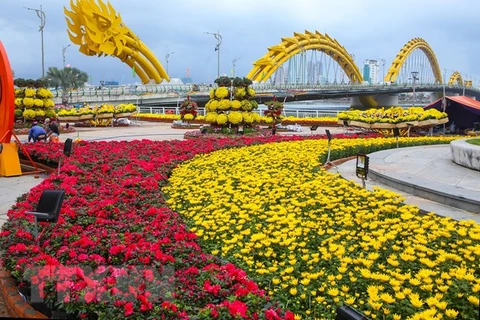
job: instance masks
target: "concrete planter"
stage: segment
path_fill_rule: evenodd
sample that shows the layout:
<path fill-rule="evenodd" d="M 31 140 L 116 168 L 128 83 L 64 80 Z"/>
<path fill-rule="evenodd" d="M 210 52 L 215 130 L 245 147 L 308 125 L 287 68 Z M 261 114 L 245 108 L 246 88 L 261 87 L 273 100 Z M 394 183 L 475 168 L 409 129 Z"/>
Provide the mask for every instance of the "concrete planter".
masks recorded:
<path fill-rule="evenodd" d="M 464 140 L 455 140 L 450 143 L 451 152 L 453 160 L 457 164 L 475 170 L 480 171 L 480 146 L 474 145 L 469 143 Z"/>

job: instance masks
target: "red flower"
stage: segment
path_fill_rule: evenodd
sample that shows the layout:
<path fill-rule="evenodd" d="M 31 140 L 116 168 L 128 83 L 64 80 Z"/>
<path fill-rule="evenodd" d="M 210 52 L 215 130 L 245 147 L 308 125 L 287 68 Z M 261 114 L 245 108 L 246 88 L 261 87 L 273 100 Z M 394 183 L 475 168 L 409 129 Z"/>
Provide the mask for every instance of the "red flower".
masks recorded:
<path fill-rule="evenodd" d="M 127 316 L 132 315 L 134 313 L 133 304 L 132 302 L 127 302 L 124 306 L 124 315 Z"/>
<path fill-rule="evenodd" d="M 235 317 L 240 315 L 242 317 L 246 317 L 246 313 L 248 308 L 246 304 L 240 301 L 236 300 L 228 304 L 228 307 L 230 314 L 231 315 Z"/>
<path fill-rule="evenodd" d="M 95 294 L 92 292 L 87 292 L 84 296 L 85 301 L 88 303 L 93 302 L 95 298 Z"/>
<path fill-rule="evenodd" d="M 281 318 L 277 313 L 275 310 L 271 309 L 265 311 L 265 316 L 267 320 L 280 320 Z"/>
<path fill-rule="evenodd" d="M 210 280 L 207 280 L 204 284 L 204 290 L 210 293 L 212 293 L 217 296 L 221 288 L 220 285 L 211 285 Z"/>

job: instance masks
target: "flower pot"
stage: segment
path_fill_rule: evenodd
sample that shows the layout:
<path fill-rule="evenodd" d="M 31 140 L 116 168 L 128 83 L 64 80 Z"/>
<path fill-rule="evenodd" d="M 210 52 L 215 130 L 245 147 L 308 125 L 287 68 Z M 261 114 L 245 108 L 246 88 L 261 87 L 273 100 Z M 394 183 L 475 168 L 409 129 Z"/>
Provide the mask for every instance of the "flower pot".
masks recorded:
<path fill-rule="evenodd" d="M 418 124 L 419 127 L 431 126 L 435 126 L 435 125 L 439 124 L 439 121 L 435 119 L 429 119 L 427 120 L 419 121 Z"/>
<path fill-rule="evenodd" d="M 407 121 L 409 122 L 404 122 L 398 123 L 396 124 L 396 128 L 406 128 L 410 126 L 418 126 L 418 121 Z"/>
<path fill-rule="evenodd" d="M 82 115 L 80 116 L 80 120 L 89 120 L 93 119 L 94 115 L 92 114 L 85 114 L 87 115 Z"/>
<path fill-rule="evenodd" d="M 80 116 L 58 116 L 58 120 L 61 121 L 65 122 L 66 121 L 81 121 Z"/>
<path fill-rule="evenodd" d="M 391 129 L 395 128 L 395 124 L 387 123 L 373 123 L 372 125 L 371 123 L 371 128 L 374 129 Z"/>
<path fill-rule="evenodd" d="M 129 117 L 133 115 L 133 113 L 116 113 L 115 115 L 114 113 L 114 118 L 124 118 Z"/>
<path fill-rule="evenodd" d="M 113 113 L 104 113 L 100 114 L 96 114 L 96 119 L 106 119 L 113 118 Z"/>
<path fill-rule="evenodd" d="M 351 126 L 359 127 L 369 129 L 371 128 L 371 125 L 368 123 L 357 121 L 350 120 L 349 122 L 348 120 L 348 125 Z"/>

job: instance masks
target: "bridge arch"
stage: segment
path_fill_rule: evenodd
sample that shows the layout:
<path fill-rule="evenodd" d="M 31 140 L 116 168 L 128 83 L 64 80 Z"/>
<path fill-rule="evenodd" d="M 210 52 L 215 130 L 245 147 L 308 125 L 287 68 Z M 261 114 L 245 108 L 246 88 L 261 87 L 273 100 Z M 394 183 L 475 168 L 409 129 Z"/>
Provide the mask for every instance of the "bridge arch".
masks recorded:
<path fill-rule="evenodd" d="M 392 63 L 385 77 L 384 82 L 395 82 L 401 70 L 401 68 L 407 59 L 410 54 L 416 49 L 420 49 L 427 57 L 431 66 L 435 80 L 435 83 L 443 83 L 442 75 L 439 64 L 435 55 L 432 49 L 429 45 L 424 39 L 420 38 L 414 38 L 404 45 Z"/>
<path fill-rule="evenodd" d="M 451 76 L 448 82 L 448 85 L 451 86 L 455 85 L 455 83 L 458 85 L 462 86 L 464 85 L 464 81 L 460 72 L 456 71 L 451 75 Z"/>
<path fill-rule="evenodd" d="M 341 67 L 345 74 L 352 83 L 362 83 L 363 77 L 358 67 L 355 63 L 351 55 L 337 40 L 333 39 L 327 34 L 324 35 L 317 31 L 311 32 L 306 30 L 304 34 L 295 32 L 293 37 L 282 38 L 282 42 L 274 46 L 268 48 L 268 52 L 264 56 L 253 63 L 254 66 L 246 77 L 254 81 L 263 82 L 269 79 L 278 68 L 289 59 L 303 51 L 310 50 L 318 50 L 328 55 Z M 365 106 L 377 107 L 378 103 L 371 96 L 364 96 L 359 98 Z"/>
<path fill-rule="evenodd" d="M 274 46 L 268 48 L 268 52 L 264 56 L 253 63 L 254 66 L 248 74 L 247 77 L 254 81 L 263 82 L 270 78 L 275 71 L 286 61 L 297 54 L 307 50 L 317 50 L 325 53 L 337 62 L 351 82 L 362 83 L 363 79 L 361 72 L 354 62 L 352 57 L 343 46 L 326 34 L 324 35 L 317 31 L 313 32 L 305 31 L 304 34 L 295 32 L 293 37 L 282 38 L 282 42 Z"/>

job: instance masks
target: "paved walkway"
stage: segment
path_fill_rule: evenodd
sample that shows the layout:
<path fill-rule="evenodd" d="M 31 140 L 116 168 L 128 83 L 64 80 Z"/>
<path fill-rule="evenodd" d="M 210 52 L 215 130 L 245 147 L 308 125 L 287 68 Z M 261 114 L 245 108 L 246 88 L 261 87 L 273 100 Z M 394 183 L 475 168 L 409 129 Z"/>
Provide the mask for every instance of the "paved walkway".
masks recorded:
<path fill-rule="evenodd" d="M 373 153 L 369 155 L 369 162 L 370 172 L 366 184 L 367 189 L 372 190 L 376 186 L 391 190 L 405 197 L 405 203 L 416 205 L 424 211 L 431 212 L 458 220 L 473 220 L 480 224 L 480 208 L 478 204 L 480 200 L 480 172 L 459 166 L 452 162 L 449 145 L 426 146 L 392 149 Z M 337 172 L 346 179 L 354 181 L 361 185 L 363 181 L 355 175 L 356 165 L 356 158 L 343 163 L 337 167 L 331 167 L 330 172 Z M 444 204 L 450 200 L 445 200 L 446 195 L 454 196 L 472 200 L 477 204 L 468 211 Z M 425 192 L 429 189 L 433 190 L 436 201 L 432 201 L 417 195 Z"/>
<path fill-rule="evenodd" d="M 408 152 L 406 148 L 389 150 L 383 158 L 370 155 L 370 168 L 400 176 L 411 175 L 414 184 L 416 178 L 434 177 L 435 183 L 438 188 L 449 183 L 464 187 L 478 193 L 477 199 L 480 199 L 479 184 L 475 182 L 480 180 L 480 172 L 457 173 L 453 171 L 457 166 L 448 160 L 448 146 L 421 147 L 420 154 L 414 155 Z M 159 140 L 182 140 L 185 132 L 199 129 L 173 129 L 169 123 L 139 122 L 128 127 L 76 128 L 76 132 L 61 135 L 61 142 L 68 138 L 87 140 L 125 140 L 129 141 L 142 139 Z M 27 192 L 42 181 L 45 175 L 26 175 L 18 177 L 0 177 L 0 226 L 7 218 L 6 213 L 16 202 L 16 198 Z M 366 183 L 369 189 L 378 186 L 392 190 L 405 196 L 407 203 L 418 205 L 421 209 L 457 219 L 472 219 L 480 223 L 480 215 L 433 202 L 392 188 L 370 178 Z M 331 171 L 340 173 L 344 178 L 355 181 L 361 184 L 361 180 L 355 176 L 355 160 L 351 160 L 331 169 Z M 332 134 L 344 133 L 344 129 L 339 127 L 333 128 L 318 128 L 315 134 L 325 134 L 325 129 L 329 129 Z M 308 127 L 301 132 L 281 132 L 282 135 L 312 135 Z M 432 166 L 432 162 L 436 163 L 440 156 L 442 166 Z M 28 136 L 19 136 L 20 141 L 26 141 Z M 437 154 L 439 150 L 444 150 L 443 155 Z M 468 178 L 471 173 L 473 178 Z"/>

